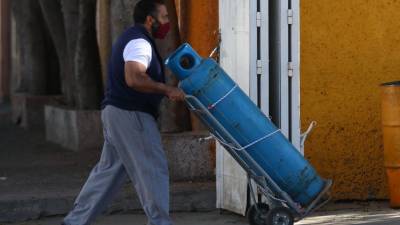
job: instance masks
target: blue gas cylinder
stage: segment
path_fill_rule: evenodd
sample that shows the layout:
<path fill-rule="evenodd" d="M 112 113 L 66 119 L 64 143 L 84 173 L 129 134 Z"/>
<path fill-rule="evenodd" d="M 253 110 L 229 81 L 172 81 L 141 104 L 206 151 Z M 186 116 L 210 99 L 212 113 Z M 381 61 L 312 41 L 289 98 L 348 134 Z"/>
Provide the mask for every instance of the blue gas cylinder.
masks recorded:
<path fill-rule="evenodd" d="M 212 59 L 202 59 L 188 44 L 184 44 L 175 51 L 165 62 L 167 66 L 176 76 L 180 81 L 180 86 L 185 93 L 197 97 L 202 104 L 208 108 L 211 113 L 239 144 L 247 148 L 237 150 L 240 156 L 242 151 L 246 151 L 277 184 L 283 190 L 289 194 L 293 200 L 304 206 L 308 205 L 323 190 L 325 183 L 319 176 L 315 170 L 287 139 L 272 122 L 251 100 L 238 86 L 222 68 Z M 253 171 L 257 171 L 256 167 Z"/>

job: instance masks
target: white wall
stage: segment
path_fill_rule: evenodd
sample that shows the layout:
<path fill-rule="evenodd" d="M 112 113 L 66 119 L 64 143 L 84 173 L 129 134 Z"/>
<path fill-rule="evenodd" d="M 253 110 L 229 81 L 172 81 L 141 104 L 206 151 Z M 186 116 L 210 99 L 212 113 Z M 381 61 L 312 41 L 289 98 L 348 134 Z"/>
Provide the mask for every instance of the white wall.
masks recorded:
<path fill-rule="evenodd" d="M 249 15 L 249 0 L 219 0 L 219 8 L 221 36 L 222 40 L 220 54 L 220 64 L 224 69 L 238 84 L 247 94 L 249 94 L 250 82 L 250 44 Z M 246 173 L 226 151 L 219 145 L 217 145 L 217 208 L 227 209 L 237 213 L 245 213 L 247 201 L 247 180 Z"/>

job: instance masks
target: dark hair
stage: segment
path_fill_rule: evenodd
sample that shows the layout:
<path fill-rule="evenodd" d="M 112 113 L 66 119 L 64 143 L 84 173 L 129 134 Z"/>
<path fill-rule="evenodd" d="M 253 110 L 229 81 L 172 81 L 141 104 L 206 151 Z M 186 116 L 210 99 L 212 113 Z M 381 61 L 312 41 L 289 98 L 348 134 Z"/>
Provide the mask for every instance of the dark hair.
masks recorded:
<path fill-rule="evenodd" d="M 134 9 L 134 19 L 135 23 L 139 23 L 143 24 L 148 16 L 150 15 L 155 16 L 157 10 L 157 6 L 162 5 L 163 5 L 166 3 L 162 0 L 140 0 L 136 5 Z"/>

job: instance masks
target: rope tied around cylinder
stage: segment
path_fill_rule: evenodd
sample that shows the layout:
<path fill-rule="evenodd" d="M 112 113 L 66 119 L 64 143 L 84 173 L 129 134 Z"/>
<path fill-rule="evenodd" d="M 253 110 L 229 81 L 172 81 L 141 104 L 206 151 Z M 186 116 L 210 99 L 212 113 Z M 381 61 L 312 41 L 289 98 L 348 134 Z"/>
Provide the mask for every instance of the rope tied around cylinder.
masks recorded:
<path fill-rule="evenodd" d="M 242 147 L 236 147 L 226 142 L 215 136 L 215 135 L 211 133 L 212 136 L 222 144 L 222 145 L 230 148 L 237 151 L 241 151 L 246 149 L 266 139 L 279 132 L 280 132 L 280 129 L 278 129 L 274 131 L 252 142 Z"/>
<path fill-rule="evenodd" d="M 223 96 L 214 103 L 209 105 L 208 108 L 208 110 L 210 110 L 214 108 L 216 108 L 214 107 L 218 104 L 231 94 L 238 86 L 236 83 L 235 86 Z"/>

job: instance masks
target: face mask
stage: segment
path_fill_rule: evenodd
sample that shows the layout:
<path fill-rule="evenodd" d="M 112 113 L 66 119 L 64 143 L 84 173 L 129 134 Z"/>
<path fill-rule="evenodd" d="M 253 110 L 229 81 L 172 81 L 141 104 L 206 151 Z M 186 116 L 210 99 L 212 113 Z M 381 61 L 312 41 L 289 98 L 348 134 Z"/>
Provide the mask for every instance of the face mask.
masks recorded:
<path fill-rule="evenodd" d="M 168 33 L 170 29 L 170 24 L 169 22 L 162 24 L 157 21 L 153 24 L 152 31 L 153 29 L 153 36 L 158 39 L 164 39 Z"/>

